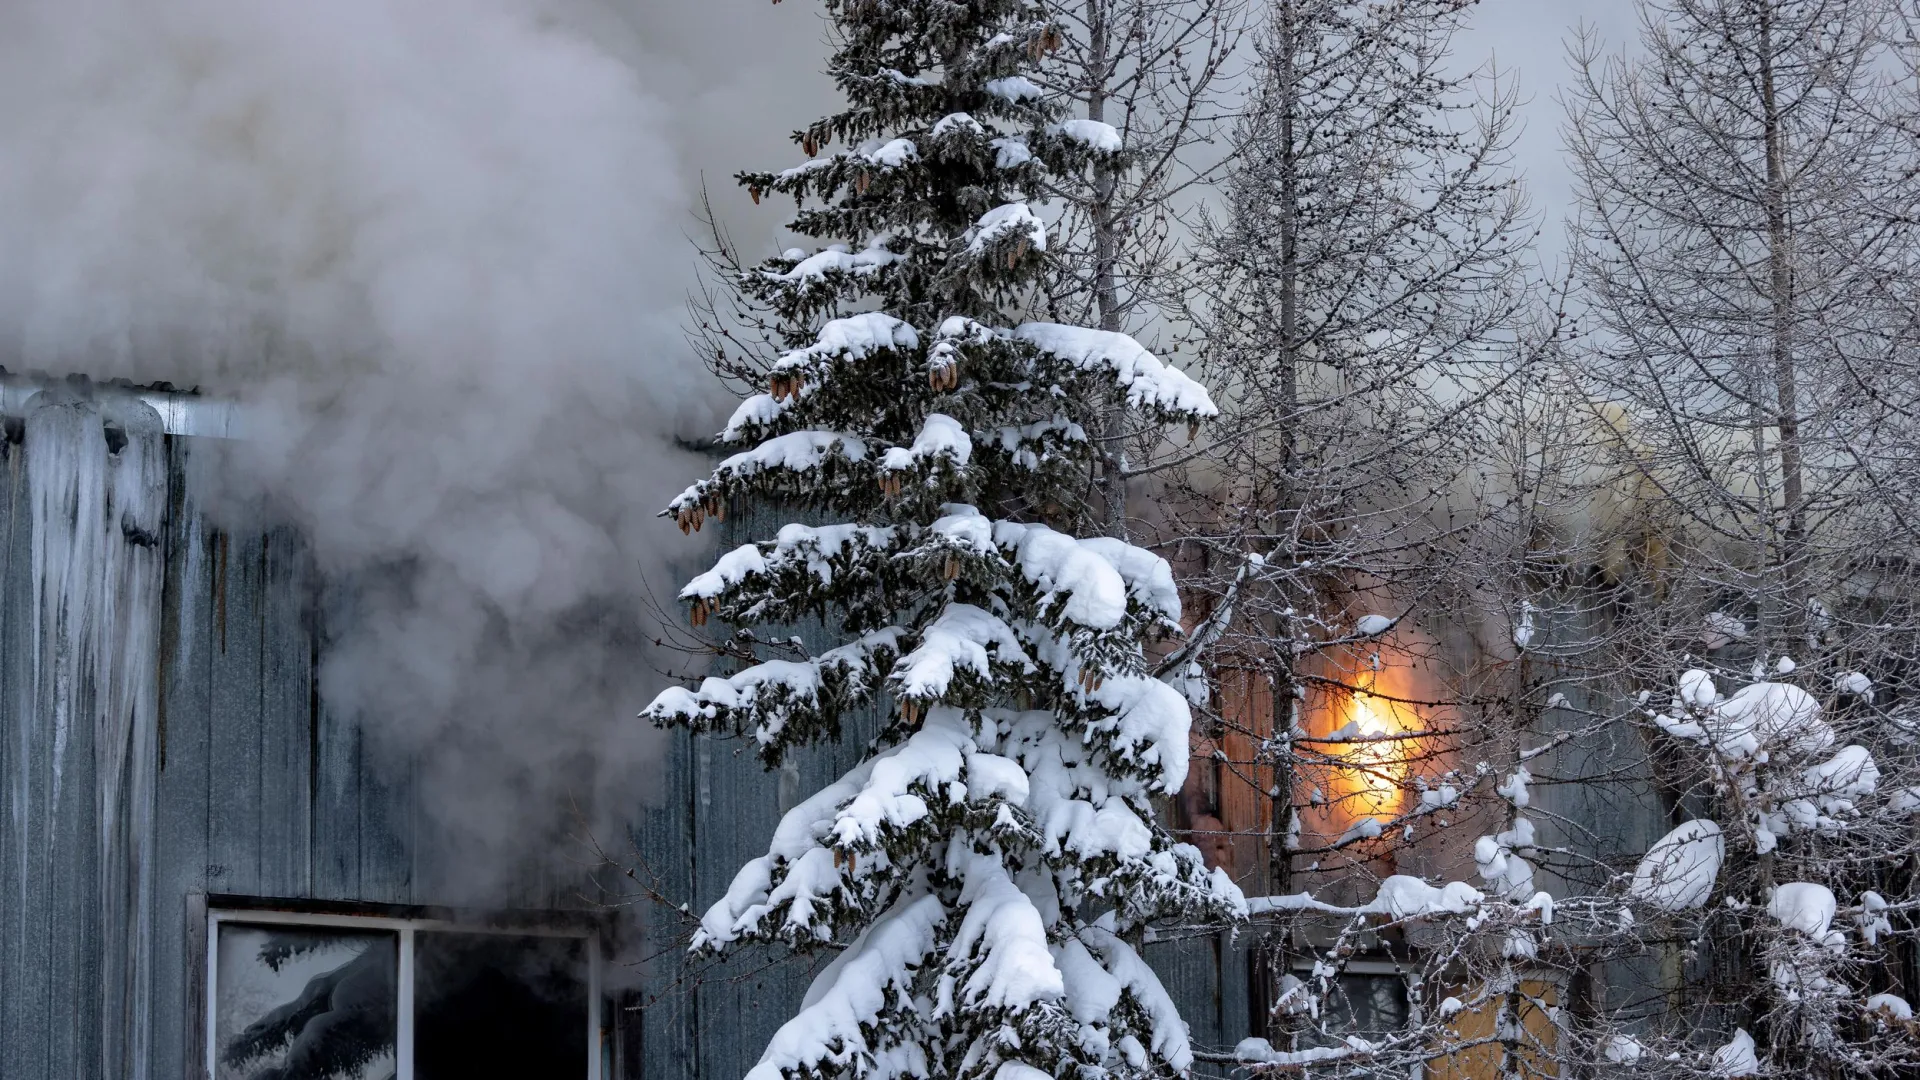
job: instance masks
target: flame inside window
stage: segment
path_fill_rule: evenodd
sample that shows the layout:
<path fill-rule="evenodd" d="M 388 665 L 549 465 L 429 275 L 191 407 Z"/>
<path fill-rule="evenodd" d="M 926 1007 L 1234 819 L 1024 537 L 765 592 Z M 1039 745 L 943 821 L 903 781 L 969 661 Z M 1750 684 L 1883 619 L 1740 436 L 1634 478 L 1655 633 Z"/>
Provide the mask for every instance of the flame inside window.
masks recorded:
<path fill-rule="evenodd" d="M 1328 736 L 1335 741 L 1328 748 L 1340 762 L 1331 779 L 1336 814 L 1350 823 L 1368 816 L 1383 820 L 1392 818 L 1401 810 L 1414 741 L 1392 737 L 1417 729 L 1417 720 L 1409 709 L 1389 699 L 1362 691 L 1353 691 L 1336 704 L 1336 717 L 1345 721 Z"/>

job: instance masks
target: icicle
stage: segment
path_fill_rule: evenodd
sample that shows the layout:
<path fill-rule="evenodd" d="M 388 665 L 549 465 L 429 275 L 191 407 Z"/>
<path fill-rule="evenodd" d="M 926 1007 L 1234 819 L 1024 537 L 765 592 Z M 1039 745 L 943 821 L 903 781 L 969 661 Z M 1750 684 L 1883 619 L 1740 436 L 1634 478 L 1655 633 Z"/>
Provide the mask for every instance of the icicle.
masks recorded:
<path fill-rule="evenodd" d="M 104 968 L 76 969 L 89 961 L 59 950 L 42 975 L 45 989 L 90 978 L 103 990 L 99 1058 L 108 1075 L 144 1077 L 150 1045 L 150 1001 L 145 967 L 152 953 L 157 672 L 162 562 L 159 541 L 167 480 L 158 413 L 136 401 L 114 414 L 112 427 L 127 438 L 110 449 L 99 406 L 63 387 L 38 392 L 26 404 L 21 443 L 25 500 L 14 526 L 29 536 L 29 600 L 10 626 L 29 666 L 0 705 L 0 735 L 12 749 L 6 786 L 15 794 L 11 813 L 0 816 L 6 848 L 17 855 L 0 872 L 8 896 L 26 900 L 22 915 L 30 931 L 56 924 L 96 954 Z M 9 989 L 35 994 L 38 978 Z"/>
<path fill-rule="evenodd" d="M 161 543 L 168 471 L 161 417 L 149 406 L 136 400 L 108 400 L 102 412 L 126 439 L 108 459 L 106 516 L 103 522 L 107 611 L 103 612 L 104 641 L 99 653 L 100 698 L 95 749 L 98 788 L 103 956 L 108 1017 L 103 1055 L 110 1073 L 143 1080 L 150 1055 L 151 1004 L 147 966 L 152 960 L 158 735 L 158 656 L 164 555 Z"/>

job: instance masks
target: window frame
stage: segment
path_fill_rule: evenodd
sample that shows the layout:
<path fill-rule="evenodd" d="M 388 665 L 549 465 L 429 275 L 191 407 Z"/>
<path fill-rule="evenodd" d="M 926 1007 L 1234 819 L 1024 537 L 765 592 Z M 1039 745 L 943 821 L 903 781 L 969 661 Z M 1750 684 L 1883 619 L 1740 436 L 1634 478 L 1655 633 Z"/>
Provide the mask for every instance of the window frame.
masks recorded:
<path fill-rule="evenodd" d="M 360 903 L 336 904 L 265 900 L 255 897 L 209 896 L 205 904 L 202 985 L 204 1024 L 202 1048 L 205 1080 L 216 1080 L 219 946 L 221 924 L 293 926 L 304 928 L 393 932 L 397 935 L 395 1080 L 414 1080 L 414 989 L 415 935 L 419 931 L 528 937 L 556 937 L 585 941 L 587 970 L 587 1080 L 609 1080 L 616 1036 L 602 1023 L 606 1012 L 602 971 L 605 921 L 583 912 L 515 912 L 471 913 L 442 909 L 395 907 Z"/>

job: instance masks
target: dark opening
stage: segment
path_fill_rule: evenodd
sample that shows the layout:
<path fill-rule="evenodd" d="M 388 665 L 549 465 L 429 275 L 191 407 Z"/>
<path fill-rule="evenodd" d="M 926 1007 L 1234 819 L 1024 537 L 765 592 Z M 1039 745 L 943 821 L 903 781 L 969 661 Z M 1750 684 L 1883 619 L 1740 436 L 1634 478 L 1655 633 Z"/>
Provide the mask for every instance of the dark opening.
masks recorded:
<path fill-rule="evenodd" d="M 586 1075 L 588 1043 L 587 949 L 583 939 L 422 931 L 415 936 L 415 1075 L 418 1080 L 575 1080 Z"/>

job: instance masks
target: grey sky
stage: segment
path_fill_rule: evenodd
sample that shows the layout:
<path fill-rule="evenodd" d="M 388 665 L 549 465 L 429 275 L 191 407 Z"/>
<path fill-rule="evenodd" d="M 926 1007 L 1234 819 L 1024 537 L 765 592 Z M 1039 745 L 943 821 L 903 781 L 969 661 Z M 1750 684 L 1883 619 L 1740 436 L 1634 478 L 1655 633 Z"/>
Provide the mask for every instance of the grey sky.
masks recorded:
<path fill-rule="evenodd" d="M 639 27 L 649 53 L 652 82 L 675 102 L 683 169 L 707 179 L 724 219 L 750 253 L 757 255 L 772 247 L 778 226 L 791 208 L 775 200 L 755 209 L 731 183 L 731 175 L 740 168 L 777 166 L 791 156 L 782 139 L 787 132 L 835 105 L 832 87 L 820 71 L 826 53 L 819 6 L 804 0 L 702 0 L 696 3 L 666 3 L 661 0 L 621 0 Z M 1597 29 L 1613 51 L 1632 42 L 1635 19 L 1632 0 L 1482 0 L 1456 50 L 1460 62 L 1469 64 L 1492 58 L 1518 81 L 1526 102 L 1514 155 L 1543 217 L 1542 254 L 1551 261 L 1561 249 L 1561 223 L 1568 210 L 1570 177 L 1561 153 L 1559 88 L 1567 73 L 1565 42 L 1574 26 L 1583 22 Z"/>
<path fill-rule="evenodd" d="M 1570 210 L 1571 176 L 1562 152 L 1560 129 L 1564 117 L 1559 91 L 1569 72 L 1566 46 L 1575 26 L 1584 23 L 1598 32 L 1610 54 L 1634 44 L 1637 20 L 1632 0 L 1481 0 L 1469 32 L 1458 41 L 1457 54 L 1462 61 L 1491 57 L 1517 80 L 1525 103 L 1521 109 L 1524 128 L 1515 141 L 1515 159 L 1543 216 L 1542 255 L 1552 260 L 1562 248 L 1562 222 Z"/>

